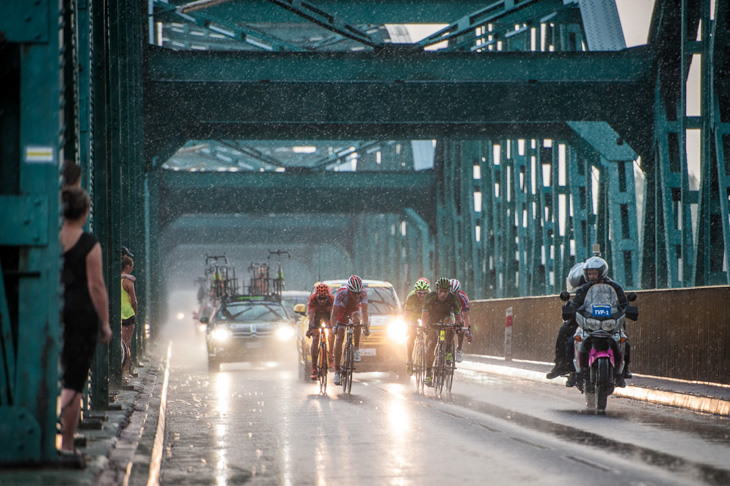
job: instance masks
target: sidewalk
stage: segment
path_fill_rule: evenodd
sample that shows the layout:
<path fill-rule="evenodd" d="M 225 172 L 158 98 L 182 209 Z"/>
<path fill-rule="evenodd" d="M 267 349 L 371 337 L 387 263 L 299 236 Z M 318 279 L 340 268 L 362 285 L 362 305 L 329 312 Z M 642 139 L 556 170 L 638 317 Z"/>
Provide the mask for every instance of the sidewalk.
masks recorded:
<path fill-rule="evenodd" d="M 116 401 L 110 405 L 110 410 L 91 412 L 80 425 L 77 434 L 86 437 L 86 446 L 78 445 L 77 449 L 86 456 L 86 467 L 81 470 L 57 465 L 33 465 L 26 468 L 0 468 L 0 484 L 4 486 L 93 485 L 147 484 L 146 468 L 149 463 L 149 454 L 145 450 L 152 434 L 153 440 L 158 413 L 154 405 L 159 406 L 159 388 L 164 368 L 162 354 L 156 348 L 143 361 L 143 366 L 137 367 L 138 377 L 130 379 L 130 384 L 119 390 Z M 144 480 L 131 481 L 144 475 Z"/>
<path fill-rule="evenodd" d="M 633 373 L 633 378 L 627 381 L 627 388 L 618 388 L 613 392 L 617 396 L 624 397 L 703 412 L 726 416 L 730 416 L 730 385 L 696 382 L 657 377 Z M 458 367 L 467 370 L 497 374 L 564 386 L 566 378 L 546 379 L 545 375 L 552 367 L 552 363 L 518 360 L 507 361 L 501 357 L 477 355 L 465 355 L 465 359 Z"/>

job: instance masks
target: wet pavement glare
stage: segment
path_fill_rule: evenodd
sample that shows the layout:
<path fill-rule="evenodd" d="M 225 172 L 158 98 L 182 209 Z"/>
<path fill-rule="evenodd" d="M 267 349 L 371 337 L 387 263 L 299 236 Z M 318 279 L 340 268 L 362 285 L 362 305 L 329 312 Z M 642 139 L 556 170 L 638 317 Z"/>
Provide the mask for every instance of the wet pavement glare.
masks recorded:
<path fill-rule="evenodd" d="M 457 372 L 453 395 L 435 398 L 431 389 L 424 396 L 416 393 L 414 384 L 398 384 L 387 374 L 356 374 L 351 396 L 329 382 L 327 395 L 320 395 L 317 383 L 298 380 L 293 342 L 284 344 L 277 362 L 224 364 L 220 373 L 207 371 L 204 335 L 176 322 L 173 336 L 161 485 L 194 484 L 230 485 L 235 484 L 312 485 L 341 484 L 524 484 L 534 482 L 549 485 L 589 479 L 595 484 L 730 484 L 727 460 L 730 454 L 726 439 L 730 428 L 727 420 L 620 399 L 610 400 L 606 417 L 585 412 L 581 395 L 571 390 L 473 372 Z"/>

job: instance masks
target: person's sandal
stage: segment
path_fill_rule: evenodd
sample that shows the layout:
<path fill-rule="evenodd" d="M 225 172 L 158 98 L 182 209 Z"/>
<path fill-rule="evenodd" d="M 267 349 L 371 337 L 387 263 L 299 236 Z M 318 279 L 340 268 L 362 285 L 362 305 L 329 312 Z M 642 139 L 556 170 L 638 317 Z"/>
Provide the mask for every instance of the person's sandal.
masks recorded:
<path fill-rule="evenodd" d="M 77 469 L 85 469 L 87 461 L 86 459 L 86 455 L 76 449 L 70 450 L 61 449 L 57 451 L 58 453 L 58 458 L 59 462 L 64 468 Z"/>

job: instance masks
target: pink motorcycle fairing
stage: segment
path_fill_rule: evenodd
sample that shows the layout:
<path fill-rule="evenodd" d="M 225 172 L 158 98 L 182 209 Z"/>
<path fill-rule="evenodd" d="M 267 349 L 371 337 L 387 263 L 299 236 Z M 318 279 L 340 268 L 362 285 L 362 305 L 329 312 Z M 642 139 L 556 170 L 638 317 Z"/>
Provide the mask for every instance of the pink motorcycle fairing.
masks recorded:
<path fill-rule="evenodd" d="M 588 365 L 590 367 L 596 359 L 603 357 L 609 357 L 611 364 L 615 369 L 614 356 L 613 352 L 610 348 L 606 350 L 599 351 L 594 348 L 593 347 L 590 351 Z"/>

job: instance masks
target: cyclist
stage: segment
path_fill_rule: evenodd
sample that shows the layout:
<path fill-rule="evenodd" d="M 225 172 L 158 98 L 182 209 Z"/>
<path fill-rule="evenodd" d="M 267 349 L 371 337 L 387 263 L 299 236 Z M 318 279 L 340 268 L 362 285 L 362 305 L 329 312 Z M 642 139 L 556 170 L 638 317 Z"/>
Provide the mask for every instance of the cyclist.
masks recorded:
<path fill-rule="evenodd" d="M 406 357 L 407 355 L 406 370 L 407 374 L 411 376 L 413 372 L 412 365 L 412 358 L 414 345 L 417 331 L 416 330 L 417 321 L 421 316 L 425 296 L 430 292 L 430 286 L 427 279 L 422 278 L 417 281 L 414 286 L 414 290 L 410 292 L 405 302 L 404 306 L 405 320 L 412 325 L 408 325 L 406 344 Z"/>
<path fill-rule="evenodd" d="M 438 329 L 432 325 L 441 322 L 448 324 L 460 324 L 461 318 L 460 314 L 461 310 L 461 304 L 458 297 L 450 292 L 450 284 L 449 279 L 443 277 L 438 279 L 436 285 L 437 291 L 432 291 L 425 296 L 421 320 L 423 324 L 429 326 L 428 333 L 426 356 L 427 370 L 425 382 L 426 386 L 433 386 L 432 373 L 432 367 L 435 357 L 435 352 L 438 336 Z M 453 338 L 453 330 L 448 330 L 446 334 L 446 341 L 447 349 L 450 349 Z M 453 359 L 448 353 L 447 360 Z"/>
<path fill-rule="evenodd" d="M 311 350 L 312 364 L 313 368 L 311 376 L 312 381 L 317 379 L 317 360 L 319 352 L 319 337 L 321 330 L 320 322 L 325 321 L 328 325 L 334 302 L 334 296 L 330 293 L 328 285 L 324 283 L 318 283 L 315 287 L 315 292 L 310 296 L 308 304 L 309 327 L 306 333 L 306 337 L 312 337 Z M 333 343 L 334 337 L 331 331 L 328 335 L 328 361 L 333 364 Z"/>
<path fill-rule="evenodd" d="M 455 354 L 455 362 L 462 362 L 463 356 L 462 347 L 465 335 L 466 335 L 469 344 L 472 340 L 472 334 L 469 314 L 470 308 L 468 295 L 462 290 L 459 280 L 455 279 L 450 279 L 450 292 L 458 296 L 461 304 L 461 318 L 463 326 L 467 328 L 465 332 L 458 332 L 458 343 Z"/>
<path fill-rule="evenodd" d="M 340 363 L 342 355 L 343 342 L 345 338 L 345 326 L 351 317 L 354 324 L 364 323 L 366 336 L 370 334 L 367 301 L 367 292 L 363 287 L 362 279 L 356 275 L 352 275 L 344 286 L 336 292 L 331 314 L 330 323 L 335 333 L 334 360 L 335 373 L 334 378 L 334 385 L 340 385 Z M 354 352 L 353 359 L 358 363 L 361 359 L 359 348 L 360 336 L 360 328 L 355 328 L 354 333 Z"/>

